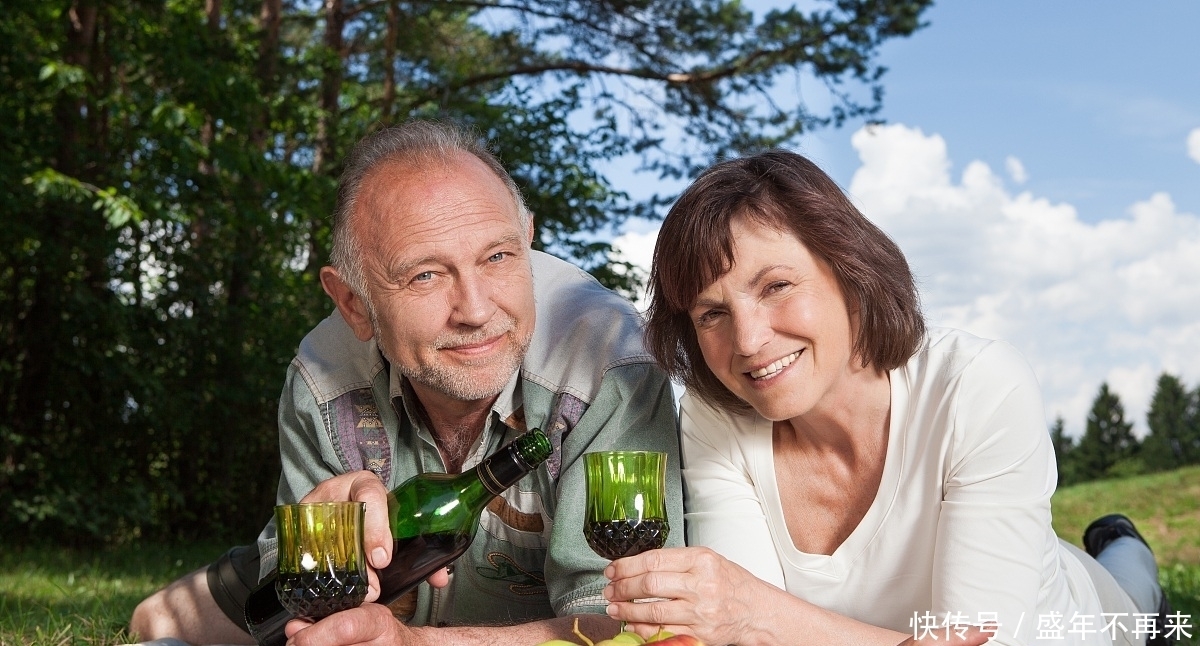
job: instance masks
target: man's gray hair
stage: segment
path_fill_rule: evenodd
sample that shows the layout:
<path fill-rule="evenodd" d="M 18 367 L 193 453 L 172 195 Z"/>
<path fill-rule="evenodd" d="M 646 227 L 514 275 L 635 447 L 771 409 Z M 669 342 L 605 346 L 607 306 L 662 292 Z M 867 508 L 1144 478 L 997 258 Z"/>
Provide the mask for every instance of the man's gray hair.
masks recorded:
<path fill-rule="evenodd" d="M 362 244 L 352 232 L 351 221 L 355 212 L 363 180 L 376 168 L 387 163 L 402 163 L 423 166 L 448 163 L 458 153 L 467 153 L 479 159 L 506 185 L 517 207 L 524 227 L 531 224 L 532 216 L 515 182 L 494 154 L 489 150 L 486 140 L 475 131 L 451 123 L 423 120 L 412 120 L 400 125 L 386 128 L 365 137 L 356 144 L 345 159 L 333 215 L 331 256 L 330 263 L 350 289 L 371 307 L 364 274 Z"/>

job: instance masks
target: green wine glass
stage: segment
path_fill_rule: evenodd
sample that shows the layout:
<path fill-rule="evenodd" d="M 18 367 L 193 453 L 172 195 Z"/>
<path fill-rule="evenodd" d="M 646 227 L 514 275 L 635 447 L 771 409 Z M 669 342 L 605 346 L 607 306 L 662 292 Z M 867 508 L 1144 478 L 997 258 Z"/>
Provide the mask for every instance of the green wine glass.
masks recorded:
<path fill-rule="evenodd" d="M 275 508 L 278 542 L 278 569 L 275 587 L 280 603 L 294 615 L 316 621 L 336 612 L 362 605 L 368 590 L 366 564 L 363 552 L 363 523 L 365 504 L 361 502 L 328 502 L 279 505 Z"/>
<path fill-rule="evenodd" d="M 611 560 L 630 556 L 663 546 L 670 531 L 665 502 L 665 484 L 667 456 L 664 452 L 639 451 L 604 451 L 584 454 L 586 473 L 586 506 L 584 534 L 589 545 L 598 555 Z"/>

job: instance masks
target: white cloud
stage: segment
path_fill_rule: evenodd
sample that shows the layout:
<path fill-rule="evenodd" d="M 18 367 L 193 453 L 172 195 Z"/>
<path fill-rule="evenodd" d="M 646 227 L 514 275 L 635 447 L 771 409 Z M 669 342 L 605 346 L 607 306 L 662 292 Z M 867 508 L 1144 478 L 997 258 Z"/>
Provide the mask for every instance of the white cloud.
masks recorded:
<path fill-rule="evenodd" d="M 1028 179 L 1028 175 L 1024 166 L 1020 160 L 1013 156 L 1008 156 L 1005 161 L 1006 167 L 1010 177 L 1016 184 L 1024 184 Z"/>
<path fill-rule="evenodd" d="M 1198 163 L 1200 163 L 1200 128 L 1196 128 L 1190 132 L 1187 141 L 1188 153 L 1191 158 Z"/>
<path fill-rule="evenodd" d="M 972 160 L 955 179 L 945 140 L 901 124 L 860 129 L 851 139 L 862 163 L 847 189 L 864 213 L 893 236 L 905 252 L 919 279 L 925 308 L 931 324 L 957 327 L 1014 344 L 1033 365 L 1042 386 L 1049 420 L 1061 414 L 1070 434 L 1080 434 L 1101 381 L 1118 393 L 1137 433 L 1145 433 L 1145 413 L 1159 374 L 1167 370 L 1194 388 L 1200 380 L 1200 280 L 1200 217 L 1179 211 L 1167 193 L 1157 193 L 1129 207 L 1125 218 L 1089 222 L 1081 219 L 1072 204 L 1052 203 L 1027 191 L 1014 194 L 986 164 Z M 648 265 L 655 233 L 651 232 L 621 236 L 615 243 L 631 260 Z M 1006 170 L 1014 180 L 1025 175 L 1019 160 L 1010 157 Z M 1200 128 L 1188 139 L 1195 158 L 1200 156 Z"/>
<path fill-rule="evenodd" d="M 1071 433 L 1080 433 L 1101 380 L 1121 396 L 1128 416 L 1145 432 L 1144 415 L 1158 374 L 1167 369 L 1194 386 L 1200 376 L 1189 357 L 1200 357 L 1200 285 L 1193 277 L 1200 275 L 1200 217 L 1178 211 L 1168 195 L 1160 192 L 1129 208 L 1127 218 L 1089 223 L 1080 219 L 1073 205 L 1055 204 L 1026 192 L 1011 194 L 984 163 L 970 162 L 957 183 L 950 178 L 944 140 L 898 124 L 856 133 L 852 140 L 863 162 L 849 189 L 865 213 L 897 240 L 921 280 L 924 302 L 931 323 L 964 328 L 984 336 L 1005 339 L 1021 349 L 1040 377 L 1050 418 L 1061 413 Z M 890 175 L 886 169 L 903 159 L 919 161 L 937 172 L 912 170 Z"/>

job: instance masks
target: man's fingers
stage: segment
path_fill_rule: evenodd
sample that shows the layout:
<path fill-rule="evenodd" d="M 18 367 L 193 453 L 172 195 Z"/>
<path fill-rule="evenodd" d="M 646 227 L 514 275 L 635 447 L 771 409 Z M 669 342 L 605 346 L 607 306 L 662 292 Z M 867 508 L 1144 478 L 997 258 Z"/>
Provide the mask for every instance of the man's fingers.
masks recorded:
<path fill-rule="evenodd" d="M 289 638 L 293 636 L 300 631 L 312 625 L 312 622 L 305 619 L 297 619 L 289 620 L 285 627 L 285 635 Z"/>
<path fill-rule="evenodd" d="M 381 586 L 378 574 L 374 568 L 367 568 L 368 582 L 368 591 L 364 602 L 374 602 L 378 600 L 381 594 Z"/>
<path fill-rule="evenodd" d="M 390 531 L 387 500 L 388 492 L 378 478 L 368 472 L 369 476 L 354 480 L 351 484 L 351 499 L 366 502 L 364 533 L 364 549 L 371 565 L 376 569 L 381 569 L 389 563 L 392 553 L 392 537 Z"/>
<path fill-rule="evenodd" d="M 447 568 L 442 568 L 427 578 L 427 582 L 434 588 L 441 588 L 447 586 L 449 583 L 449 574 Z"/>
<path fill-rule="evenodd" d="M 369 564 L 376 569 L 383 569 L 390 561 L 392 550 L 392 540 L 388 519 L 387 503 L 388 491 L 380 480 L 373 472 L 363 470 L 340 475 L 320 483 L 301 500 L 305 502 L 320 502 L 353 500 L 365 503 L 364 537 L 364 548 Z"/>
<path fill-rule="evenodd" d="M 323 644 L 409 643 L 383 639 L 389 630 L 399 625 L 386 606 L 372 603 L 367 603 L 361 606 L 335 613 L 313 624 L 302 620 L 293 620 L 288 623 L 285 629 L 289 644 L 304 646 L 312 644 Z"/>

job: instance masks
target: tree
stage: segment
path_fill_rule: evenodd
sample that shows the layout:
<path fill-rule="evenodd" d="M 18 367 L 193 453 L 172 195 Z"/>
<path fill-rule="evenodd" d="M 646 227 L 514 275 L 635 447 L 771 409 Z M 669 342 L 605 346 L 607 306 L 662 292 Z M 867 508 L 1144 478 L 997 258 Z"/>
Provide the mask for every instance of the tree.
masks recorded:
<path fill-rule="evenodd" d="M 1147 416 L 1149 432 L 1142 442 L 1142 456 L 1148 470 L 1157 471 L 1173 469 L 1187 463 L 1186 449 L 1190 449 L 1190 427 L 1192 423 L 1191 396 L 1178 378 L 1165 372 L 1159 377 Z"/>
<path fill-rule="evenodd" d="M 1085 481 L 1126 474 L 1137 469 L 1132 461 L 1138 450 L 1137 440 L 1132 432 L 1132 424 L 1125 421 L 1123 407 L 1117 394 L 1109 390 L 1108 383 L 1102 383 L 1087 419 L 1085 433 L 1073 453 L 1073 463 L 1080 481 Z"/>
<path fill-rule="evenodd" d="M 0 522 L 18 532 L 80 540 L 223 535 L 247 541 L 268 517 L 277 475 L 276 402 L 284 371 L 302 335 L 331 309 L 315 277 L 328 254 L 330 213 L 341 159 L 353 142 L 380 125 L 416 116 L 453 119 L 475 127 L 494 142 L 537 215 L 536 247 L 573 260 L 614 288 L 633 294 L 640 279 L 596 236 L 633 215 L 654 215 L 670 195 L 636 203 L 603 176 L 601 165 L 625 157 L 659 177 L 688 177 L 716 157 L 790 140 L 805 130 L 876 117 L 882 105 L 882 67 L 874 61 L 881 43 L 916 32 L 929 0 L 837 0 L 755 16 L 739 2 L 719 0 L 427 0 L 174 0 L 169 2 L 92 0 L 11 0 L 0 14 L 0 70 L 7 82 L 0 99 L 0 198 L 6 217 L 0 242 Z M 770 91 L 778 80 L 799 73 L 825 84 L 835 99 L 826 112 L 777 102 Z"/>
<path fill-rule="evenodd" d="M 1074 476 L 1074 457 L 1073 453 L 1074 445 L 1074 439 L 1065 433 L 1065 422 L 1060 414 L 1055 420 L 1050 429 L 1051 440 L 1054 451 L 1058 476 L 1057 481 L 1058 486 L 1073 484 L 1077 480 Z"/>
<path fill-rule="evenodd" d="M 1190 392 L 1186 421 L 1180 440 L 1183 456 L 1183 463 L 1188 465 L 1195 464 L 1200 464 L 1200 385 Z"/>

